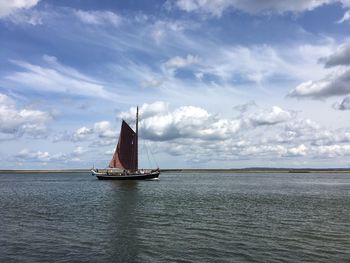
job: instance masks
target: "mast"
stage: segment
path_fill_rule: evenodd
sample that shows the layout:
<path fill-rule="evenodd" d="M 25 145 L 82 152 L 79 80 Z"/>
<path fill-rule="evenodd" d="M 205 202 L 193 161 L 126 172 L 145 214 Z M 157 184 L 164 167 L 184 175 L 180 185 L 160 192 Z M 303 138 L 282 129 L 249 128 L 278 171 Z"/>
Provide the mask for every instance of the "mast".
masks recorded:
<path fill-rule="evenodd" d="M 135 144 L 136 142 L 135 153 L 135 167 L 137 171 L 138 169 L 138 114 L 139 110 L 137 105 L 136 118 L 136 137 Z"/>

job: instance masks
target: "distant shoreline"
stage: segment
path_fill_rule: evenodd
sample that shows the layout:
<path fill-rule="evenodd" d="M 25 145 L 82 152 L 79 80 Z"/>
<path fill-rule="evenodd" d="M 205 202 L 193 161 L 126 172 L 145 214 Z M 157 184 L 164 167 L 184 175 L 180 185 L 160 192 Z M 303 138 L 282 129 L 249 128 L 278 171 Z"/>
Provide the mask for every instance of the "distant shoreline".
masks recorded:
<path fill-rule="evenodd" d="M 88 172 L 91 170 L 89 169 L 22 169 L 18 170 L 14 169 L 3 169 L 5 170 L 0 170 L 0 174 L 3 173 L 77 173 Z"/>
<path fill-rule="evenodd" d="M 225 173 L 350 173 L 350 168 L 261 168 L 253 168 L 231 169 L 161 169 L 161 172 L 181 172 L 185 173 L 190 172 L 194 172 L 203 173 L 207 172 L 218 173 L 216 172 Z M 90 172 L 90 169 L 21 169 L 17 170 L 13 169 L 0 170 L 0 174 L 9 173 L 86 173 Z"/>

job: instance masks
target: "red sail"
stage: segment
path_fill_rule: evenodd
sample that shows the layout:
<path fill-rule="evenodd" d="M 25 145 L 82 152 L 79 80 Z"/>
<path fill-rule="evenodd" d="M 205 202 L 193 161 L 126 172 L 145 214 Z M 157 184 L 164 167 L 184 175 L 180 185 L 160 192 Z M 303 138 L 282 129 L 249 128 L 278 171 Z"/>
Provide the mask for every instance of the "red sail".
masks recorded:
<path fill-rule="evenodd" d="M 129 170 L 137 170 L 137 135 L 123 119 L 122 123 L 121 130 L 117 147 L 112 159 L 109 165 L 110 168 L 117 168 Z"/>

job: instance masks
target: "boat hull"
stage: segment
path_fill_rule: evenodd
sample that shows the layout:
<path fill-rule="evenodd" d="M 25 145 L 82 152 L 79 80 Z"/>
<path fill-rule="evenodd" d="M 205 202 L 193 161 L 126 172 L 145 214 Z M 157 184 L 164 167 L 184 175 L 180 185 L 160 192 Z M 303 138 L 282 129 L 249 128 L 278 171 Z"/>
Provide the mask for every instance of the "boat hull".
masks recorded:
<path fill-rule="evenodd" d="M 100 180 L 144 180 L 155 179 L 159 177 L 160 173 L 159 169 L 158 171 L 154 171 L 146 173 L 140 174 L 142 173 L 130 174 L 125 174 L 127 175 L 119 174 L 112 174 L 110 175 L 106 173 L 92 173 Z"/>

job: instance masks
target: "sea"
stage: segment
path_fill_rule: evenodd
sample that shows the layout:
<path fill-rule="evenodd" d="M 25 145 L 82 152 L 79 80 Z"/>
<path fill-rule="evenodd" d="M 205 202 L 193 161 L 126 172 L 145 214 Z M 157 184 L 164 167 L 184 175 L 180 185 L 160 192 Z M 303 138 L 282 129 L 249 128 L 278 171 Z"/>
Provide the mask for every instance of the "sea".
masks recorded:
<path fill-rule="evenodd" d="M 206 172 L 194 173 L 169 172 L 160 174 L 160 180 L 140 181 L 99 181 L 88 173 L 60 173 L 0 174 L 0 262 L 202 262 L 350 262 L 350 173 L 210 173 Z"/>

